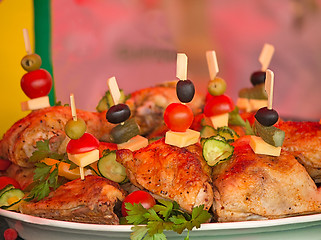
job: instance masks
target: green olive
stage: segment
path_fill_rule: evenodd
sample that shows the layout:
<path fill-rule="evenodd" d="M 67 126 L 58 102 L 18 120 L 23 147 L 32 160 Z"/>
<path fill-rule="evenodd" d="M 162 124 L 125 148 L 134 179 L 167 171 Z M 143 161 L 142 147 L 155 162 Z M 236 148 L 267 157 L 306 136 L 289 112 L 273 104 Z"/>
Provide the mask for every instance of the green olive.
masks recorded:
<path fill-rule="evenodd" d="M 224 79 L 217 77 L 215 79 L 210 81 L 208 85 L 208 92 L 212 95 L 214 96 L 218 96 L 224 94 L 226 90 L 226 83 Z"/>
<path fill-rule="evenodd" d="M 37 54 L 33 53 L 34 54 L 29 54 L 23 57 L 21 61 L 21 66 L 28 72 L 30 72 L 39 69 L 42 63 L 41 57 Z"/>
<path fill-rule="evenodd" d="M 80 139 L 78 138 L 82 137 L 86 130 L 86 124 L 84 120 L 80 118 L 78 118 L 77 121 L 72 120 L 72 119 L 67 122 L 65 126 L 65 132 L 68 137 L 75 140 L 76 139 Z"/>

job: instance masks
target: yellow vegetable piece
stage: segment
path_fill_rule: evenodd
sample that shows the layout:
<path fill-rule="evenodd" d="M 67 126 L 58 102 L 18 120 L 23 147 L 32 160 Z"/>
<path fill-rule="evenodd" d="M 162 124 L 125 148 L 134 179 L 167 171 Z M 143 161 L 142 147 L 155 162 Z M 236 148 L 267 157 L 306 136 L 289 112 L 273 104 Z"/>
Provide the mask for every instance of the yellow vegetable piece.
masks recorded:
<path fill-rule="evenodd" d="M 64 177 L 69 180 L 74 180 L 80 178 L 80 174 L 79 167 L 78 167 L 74 169 L 70 170 L 70 164 L 53 159 L 49 158 L 45 158 L 45 159 L 41 161 L 45 163 L 48 165 L 53 165 L 57 163 L 59 163 L 58 170 L 58 175 Z M 86 175 L 96 175 L 94 171 L 90 169 L 86 169 L 85 174 Z"/>

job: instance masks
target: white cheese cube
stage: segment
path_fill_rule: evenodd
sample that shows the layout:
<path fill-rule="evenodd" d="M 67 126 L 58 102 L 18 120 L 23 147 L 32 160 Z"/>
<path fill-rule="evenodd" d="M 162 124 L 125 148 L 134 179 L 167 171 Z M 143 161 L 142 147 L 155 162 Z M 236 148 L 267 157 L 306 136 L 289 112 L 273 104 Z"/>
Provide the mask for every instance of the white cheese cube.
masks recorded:
<path fill-rule="evenodd" d="M 76 154 L 69 154 L 68 152 L 68 156 L 69 160 L 70 160 L 80 167 L 84 167 L 94 162 L 99 160 L 99 150 L 97 149 L 93 150 L 88 152 Z"/>
<path fill-rule="evenodd" d="M 267 107 L 268 100 L 251 99 L 250 99 L 249 102 L 251 110 L 252 111 L 256 111 L 263 107 Z"/>
<path fill-rule="evenodd" d="M 148 144 L 148 139 L 142 136 L 138 135 L 125 142 L 120 144 L 117 144 L 117 148 L 120 149 L 128 149 L 132 151 L 135 151 L 147 146 Z"/>
<path fill-rule="evenodd" d="M 228 124 L 229 114 L 227 113 L 223 113 L 225 114 L 222 114 L 210 117 L 213 127 L 216 128 L 227 126 L 228 126 Z"/>
<path fill-rule="evenodd" d="M 185 147 L 194 144 L 198 142 L 200 137 L 200 132 L 195 131 L 190 129 L 188 129 L 184 132 L 179 132 L 171 131 L 171 130 L 166 132 L 165 139 L 165 143 L 171 145 L 179 147 Z"/>
<path fill-rule="evenodd" d="M 245 98 L 238 98 L 236 104 L 239 109 L 246 112 L 251 112 L 251 107 L 249 99 Z"/>
<path fill-rule="evenodd" d="M 22 111 L 35 110 L 44 108 L 49 107 L 50 107 L 49 98 L 48 96 L 44 96 L 44 97 L 35 98 L 28 101 L 22 102 L 21 105 Z"/>
<path fill-rule="evenodd" d="M 276 147 L 265 142 L 261 137 L 255 136 L 251 136 L 250 141 L 250 145 L 253 150 L 256 154 L 261 154 L 275 156 L 280 156 L 281 151 L 281 147 Z"/>

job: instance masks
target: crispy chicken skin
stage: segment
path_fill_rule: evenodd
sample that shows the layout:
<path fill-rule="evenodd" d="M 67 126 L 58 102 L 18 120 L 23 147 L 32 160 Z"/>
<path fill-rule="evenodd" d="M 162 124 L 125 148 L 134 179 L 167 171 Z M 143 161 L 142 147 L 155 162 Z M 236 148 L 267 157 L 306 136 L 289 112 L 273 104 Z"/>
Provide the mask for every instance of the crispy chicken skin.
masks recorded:
<path fill-rule="evenodd" d="M 204 204 L 205 209 L 209 209 L 213 201 L 213 193 L 210 175 L 211 170 L 202 157 L 202 153 L 201 146 L 197 144 L 184 148 L 180 148 L 165 144 L 164 139 L 160 139 L 137 151 L 133 152 L 129 150 L 117 150 L 117 161 L 126 166 L 128 178 L 133 184 L 141 189 L 145 189 L 158 196 L 178 202 L 181 207 L 190 213 L 193 207 Z"/>
<path fill-rule="evenodd" d="M 96 176 L 87 176 L 84 180 L 78 179 L 67 183 L 61 186 L 55 191 L 51 192 L 49 196 L 37 202 L 23 202 L 20 206 L 20 212 L 25 214 L 52 219 L 77 222 L 99 224 L 119 224 L 119 220 L 117 216 L 114 212 L 114 206 L 118 201 L 122 201 L 125 197 L 125 192 L 120 188 L 118 184 L 109 180 L 108 179 Z"/>
<path fill-rule="evenodd" d="M 285 131 L 285 139 L 282 148 L 283 149 L 291 153 L 307 170 L 312 178 L 317 182 L 321 182 L 321 124 L 317 122 L 297 122 L 287 121 L 285 122 L 281 121 L 275 126 Z"/>
<path fill-rule="evenodd" d="M 158 135 L 163 136 L 165 131 L 167 131 L 166 125 L 164 124 L 163 117 L 164 112 L 167 106 L 171 103 L 175 102 L 179 102 L 176 92 L 176 82 L 177 81 L 173 82 L 139 90 L 130 94 L 130 98 L 125 103 L 130 107 L 133 117 L 135 117 L 137 122 L 140 127 L 141 135 L 147 136 L 152 135 L 153 138 Z M 192 101 L 188 104 L 192 109 L 194 114 L 200 113 L 203 107 L 204 103 L 204 96 L 196 92 Z"/>
<path fill-rule="evenodd" d="M 235 149 L 232 159 L 217 165 L 213 170 L 214 200 L 213 211 L 219 222 L 280 218 L 288 216 L 298 215 L 321 212 L 321 193 L 305 169 L 290 153 L 283 151 L 279 157 L 255 154 L 249 145 L 249 136 L 241 138 L 235 142 Z"/>
<path fill-rule="evenodd" d="M 31 167 L 35 164 L 28 161 L 29 158 L 35 150 L 36 142 L 49 139 L 51 149 L 54 151 L 59 151 L 59 148 L 63 146 L 64 141 L 66 137 L 64 130 L 65 123 L 72 118 L 70 107 L 58 106 L 56 107 L 51 107 L 33 111 L 25 117 L 15 123 L 4 135 L 0 143 L 0 156 L 11 161 L 16 164 L 22 167 Z M 91 133 L 99 139 L 104 140 L 112 127 L 112 125 L 108 123 L 103 115 L 99 113 L 90 112 L 79 110 L 77 110 L 77 117 L 84 119 L 87 125 L 87 132 Z"/>

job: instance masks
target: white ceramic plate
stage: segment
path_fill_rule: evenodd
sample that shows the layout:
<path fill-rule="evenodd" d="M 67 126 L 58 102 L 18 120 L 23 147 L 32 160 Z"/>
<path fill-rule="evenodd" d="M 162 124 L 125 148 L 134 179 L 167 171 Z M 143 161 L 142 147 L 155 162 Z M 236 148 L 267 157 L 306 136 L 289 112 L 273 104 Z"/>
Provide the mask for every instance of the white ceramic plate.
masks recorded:
<path fill-rule="evenodd" d="M 198 229 L 194 229 L 190 234 L 190 239 L 201 240 L 208 240 L 212 239 L 219 240 L 282 240 L 286 239 L 297 240 L 307 239 L 310 240 L 317 240 L 321 239 L 321 214 L 310 215 L 271 220 L 239 222 L 223 223 L 214 223 L 204 224 Z M 4 217 L 9 225 L 17 230 L 20 236 L 26 240 L 93 240 L 118 240 L 129 239 L 131 231 L 131 226 L 127 225 L 108 225 L 86 224 L 53 220 L 36 217 L 8 211 L 0 209 L 0 216 Z M 186 232 L 180 235 L 173 232 L 166 232 L 168 240 L 178 239 L 183 240 L 186 235 Z"/>

